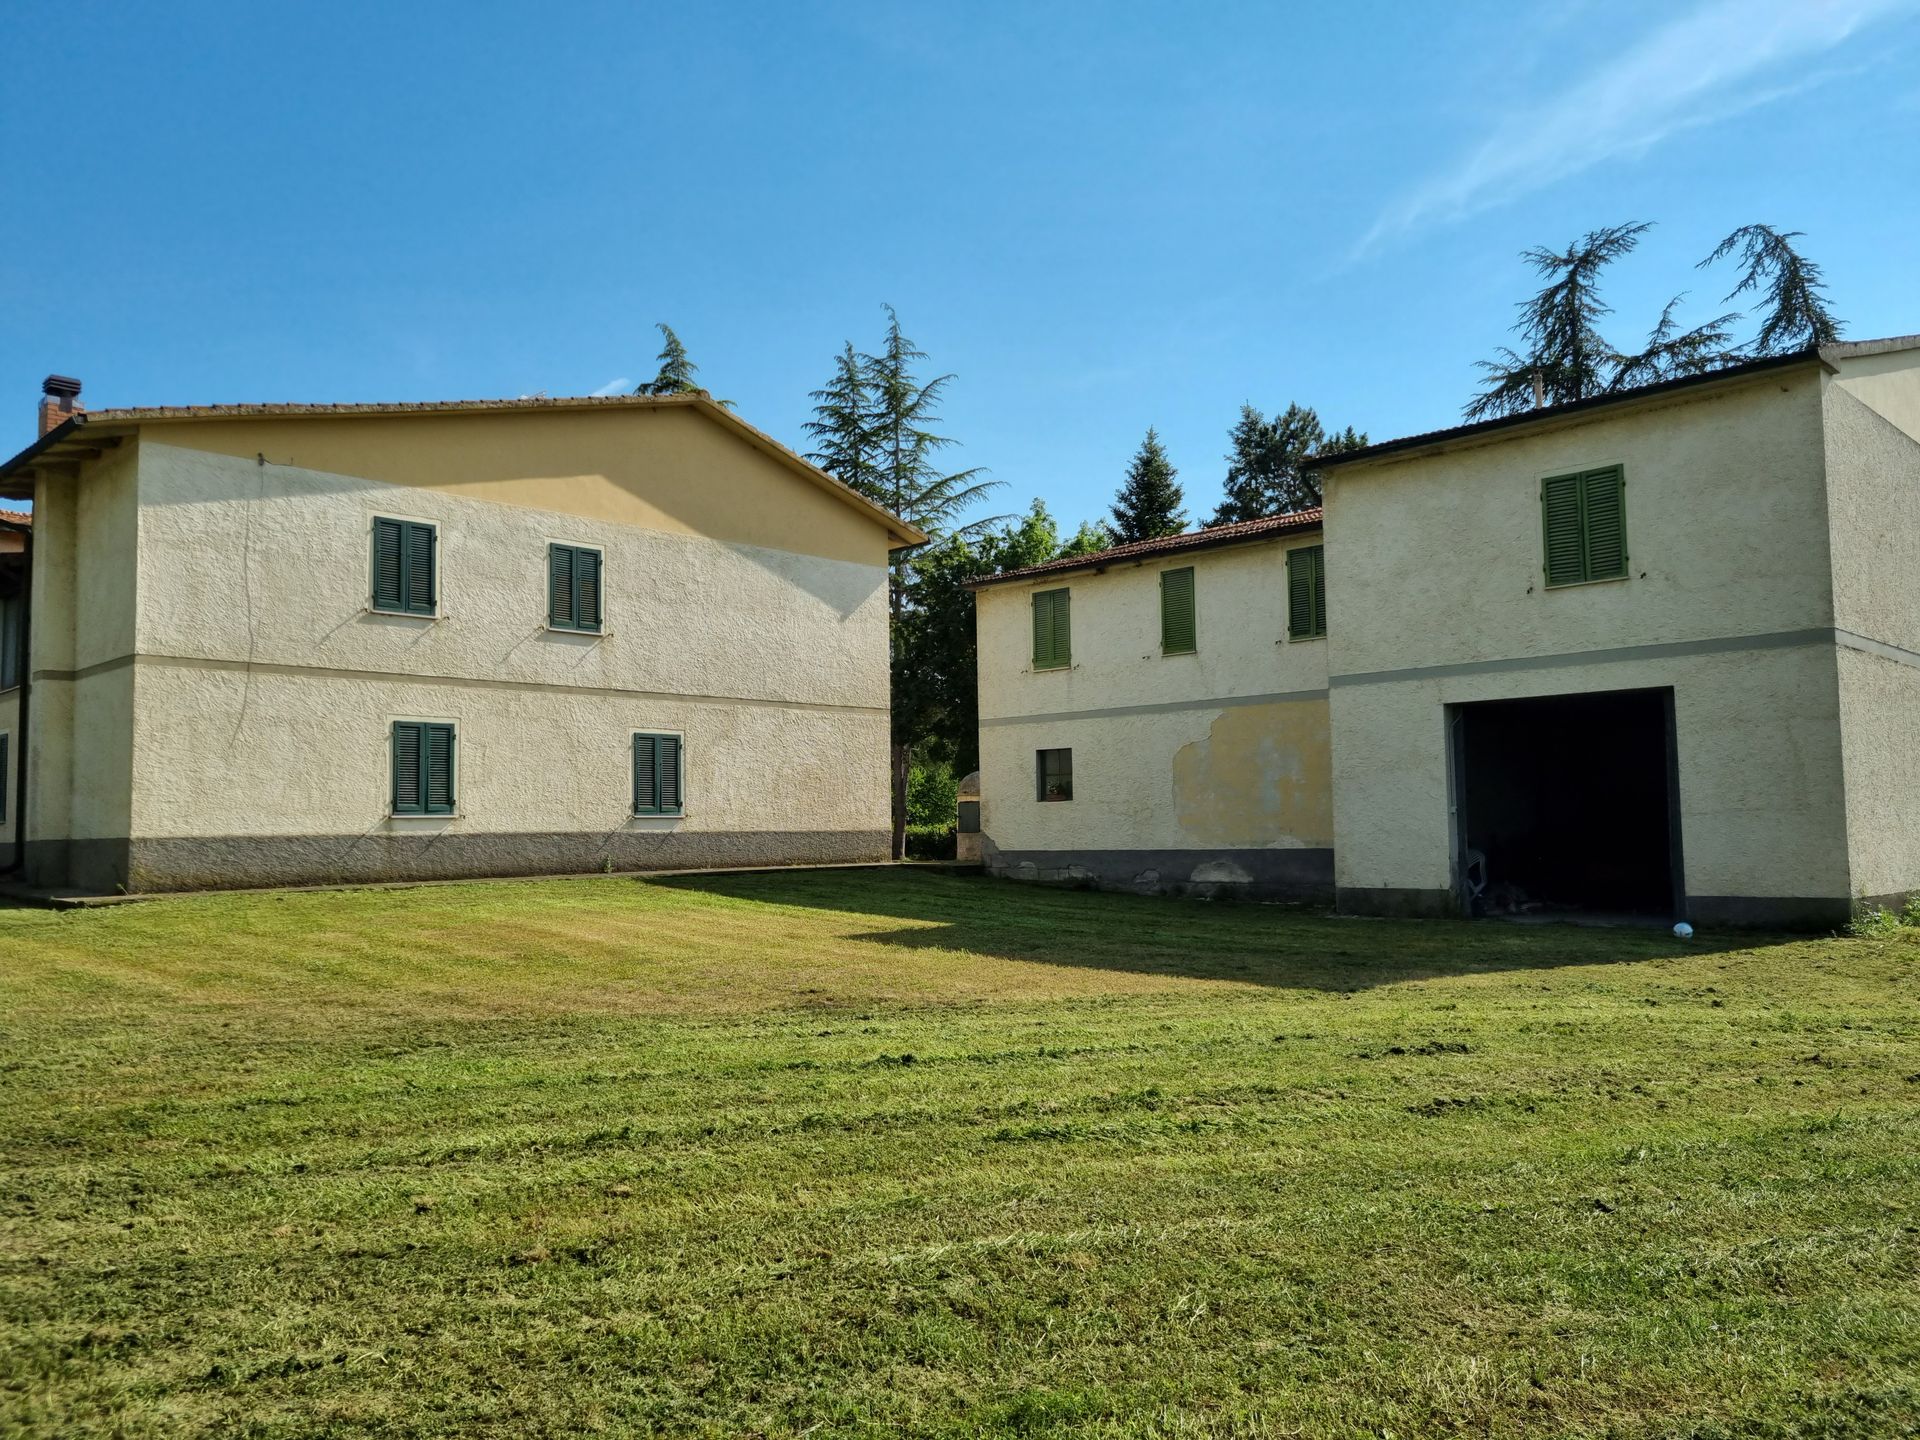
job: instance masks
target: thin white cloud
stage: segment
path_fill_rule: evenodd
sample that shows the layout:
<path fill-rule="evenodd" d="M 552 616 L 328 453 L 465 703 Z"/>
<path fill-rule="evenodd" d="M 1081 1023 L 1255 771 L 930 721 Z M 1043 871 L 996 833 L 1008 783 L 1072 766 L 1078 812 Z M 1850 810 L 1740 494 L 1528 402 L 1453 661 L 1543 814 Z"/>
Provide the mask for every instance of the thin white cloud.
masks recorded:
<path fill-rule="evenodd" d="M 1704 0 L 1536 105 L 1507 115 L 1478 145 L 1406 194 L 1382 214 L 1357 248 L 1360 254 L 1422 225 L 1459 219 L 1522 196 L 1617 156 L 1641 154 L 1681 132 L 1734 117 L 1820 83 L 1836 72 L 1808 72 L 1807 65 L 1879 18 L 1920 8 L 1920 0 Z"/>
<path fill-rule="evenodd" d="M 629 377 L 615 377 L 588 394 L 592 397 L 606 397 L 627 392 L 632 388 L 632 382 Z"/>

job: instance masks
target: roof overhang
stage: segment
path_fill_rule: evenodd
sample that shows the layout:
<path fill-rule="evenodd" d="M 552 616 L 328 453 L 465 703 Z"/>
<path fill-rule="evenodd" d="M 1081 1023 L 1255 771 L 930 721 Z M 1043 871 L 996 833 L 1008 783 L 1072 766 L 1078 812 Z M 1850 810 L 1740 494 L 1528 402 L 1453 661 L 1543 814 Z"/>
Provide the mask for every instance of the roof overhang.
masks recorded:
<path fill-rule="evenodd" d="M 1111 569 L 1138 567 L 1171 557 L 1232 547 L 1250 546 L 1322 531 L 1322 515 L 1316 509 L 1310 519 L 1295 515 L 1269 517 L 1273 523 L 1249 522 L 1193 532 L 1133 546 L 1125 546 L 980 578 L 965 586 L 976 593 L 993 587 L 1023 583 L 1043 583 L 1080 574 L 1101 574 Z"/>
<path fill-rule="evenodd" d="M 510 400 L 328 405 L 272 404 L 129 408 L 78 412 L 0 466 L 0 498 L 31 499 L 34 483 L 49 471 L 65 473 L 121 443 L 122 437 L 150 426 L 242 420 L 315 420 L 360 418 L 510 414 L 617 409 L 644 410 L 691 408 L 884 529 L 890 550 L 922 545 L 930 538 L 924 532 L 823 471 L 701 391 L 669 396 L 543 397 Z"/>
<path fill-rule="evenodd" d="M 1601 418 L 1602 412 L 1618 414 L 1663 403 L 1676 394 L 1737 387 L 1778 371 L 1815 365 L 1832 371 L 1842 352 L 1868 353 L 1871 345 L 1886 349 L 1905 348 L 1890 342 L 1860 342 L 1858 346 L 1814 347 L 1622 391 L 1431 432 L 1391 440 L 1339 454 L 1316 457 L 1314 467 L 1323 474 L 1381 462 L 1417 458 L 1522 435 L 1535 434 Z"/>

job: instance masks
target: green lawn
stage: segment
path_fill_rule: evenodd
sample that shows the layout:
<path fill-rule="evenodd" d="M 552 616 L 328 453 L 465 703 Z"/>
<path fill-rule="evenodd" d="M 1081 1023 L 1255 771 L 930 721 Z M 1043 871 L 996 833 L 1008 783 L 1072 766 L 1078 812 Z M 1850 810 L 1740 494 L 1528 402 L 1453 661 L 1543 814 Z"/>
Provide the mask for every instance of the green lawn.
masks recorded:
<path fill-rule="evenodd" d="M 203 898 L 68 914 L 0 911 L 0 1433 L 64 1435 L 1125 1435 L 1854 1437 L 1920 1428 L 1920 936 L 1784 941 L 1543 927 L 1339 921 L 1266 908 L 1053 892 L 926 873 L 823 873 L 650 882 L 623 879 Z"/>

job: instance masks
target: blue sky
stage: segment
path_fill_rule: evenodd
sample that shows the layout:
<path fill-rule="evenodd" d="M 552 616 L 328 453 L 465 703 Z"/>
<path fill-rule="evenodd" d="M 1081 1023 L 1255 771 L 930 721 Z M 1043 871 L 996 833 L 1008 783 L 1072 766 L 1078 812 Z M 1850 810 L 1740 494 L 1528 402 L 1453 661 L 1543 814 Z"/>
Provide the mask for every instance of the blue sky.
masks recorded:
<path fill-rule="evenodd" d="M 946 428 L 1007 487 L 995 509 L 1019 509 L 1038 494 L 1068 523 L 1101 513 L 1145 427 L 1158 426 L 1200 519 L 1217 500 L 1226 432 L 1243 400 L 1271 409 L 1295 399 L 1380 438 L 1452 422 L 1530 280 L 1515 253 L 1626 219 L 1658 223 L 1611 284 L 1619 340 L 1635 339 L 1677 290 L 1703 319 L 1732 281 L 1691 267 L 1724 233 L 1752 220 L 1803 230 L 1854 337 L 1920 331 L 1920 0 L 1572 0 L 1460 4 L 793 4 L 73 3 L 5 8 L 0 168 L 11 213 L 0 248 L 0 395 L 13 394 L 19 445 L 43 374 L 80 374 L 89 404 L 436 399 L 625 389 L 652 374 L 657 319 L 674 324 L 714 390 L 775 436 L 801 446 L 809 402 L 843 340 L 875 344 L 890 301 L 937 368 L 954 372 Z"/>

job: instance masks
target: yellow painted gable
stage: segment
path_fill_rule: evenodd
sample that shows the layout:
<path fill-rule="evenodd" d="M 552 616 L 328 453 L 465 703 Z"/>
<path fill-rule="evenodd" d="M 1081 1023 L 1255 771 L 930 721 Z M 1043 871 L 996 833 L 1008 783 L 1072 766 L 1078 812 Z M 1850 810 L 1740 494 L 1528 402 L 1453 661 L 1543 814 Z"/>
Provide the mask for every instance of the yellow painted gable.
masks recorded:
<path fill-rule="evenodd" d="M 308 417 L 295 415 L 166 421 L 153 437 L 166 445 L 243 457 L 263 455 L 272 463 L 670 532 L 872 565 L 886 564 L 889 538 L 883 526 L 714 419 L 690 405 Z"/>

